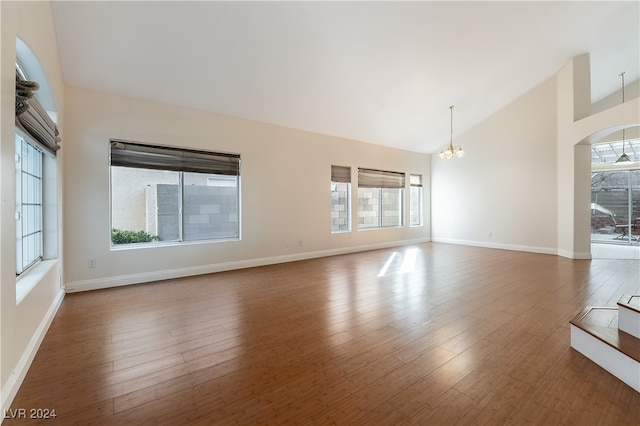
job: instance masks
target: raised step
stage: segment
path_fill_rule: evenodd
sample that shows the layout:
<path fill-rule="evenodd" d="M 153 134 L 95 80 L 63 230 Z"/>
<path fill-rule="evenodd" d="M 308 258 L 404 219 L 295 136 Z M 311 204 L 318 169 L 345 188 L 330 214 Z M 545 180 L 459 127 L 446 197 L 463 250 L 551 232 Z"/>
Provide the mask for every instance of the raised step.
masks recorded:
<path fill-rule="evenodd" d="M 617 303 L 619 308 L 618 321 L 618 327 L 619 329 L 640 339 L 640 295 L 623 295 Z"/>
<path fill-rule="evenodd" d="M 618 378 L 640 393 L 640 340 L 632 335 L 618 329 L 618 309 L 610 307 L 588 307 L 571 321 L 571 347 L 575 349 Z"/>

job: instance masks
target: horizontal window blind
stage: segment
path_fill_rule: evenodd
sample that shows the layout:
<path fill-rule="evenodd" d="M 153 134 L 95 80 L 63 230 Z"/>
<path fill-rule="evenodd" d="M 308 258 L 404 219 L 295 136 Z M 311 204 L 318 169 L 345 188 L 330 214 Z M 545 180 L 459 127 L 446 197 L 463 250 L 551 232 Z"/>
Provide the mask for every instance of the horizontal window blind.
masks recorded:
<path fill-rule="evenodd" d="M 351 179 L 351 171 L 350 167 L 337 166 L 331 165 L 331 181 L 333 182 L 350 183 Z"/>
<path fill-rule="evenodd" d="M 56 124 L 35 97 L 34 92 L 40 88 L 38 82 L 23 80 L 16 70 L 15 114 L 16 116 L 15 123 L 18 128 L 29 135 L 46 151 L 55 156 L 60 147 L 59 143 L 61 140 Z"/>
<path fill-rule="evenodd" d="M 405 173 L 376 170 L 374 169 L 358 168 L 358 187 L 367 188 L 404 188 L 405 184 Z"/>
<path fill-rule="evenodd" d="M 170 147 L 155 146 L 112 139 L 110 147 L 111 153 L 111 165 L 113 166 L 178 171 L 196 173 L 216 174 L 240 176 L 240 154 L 234 154 L 192 150 Z"/>

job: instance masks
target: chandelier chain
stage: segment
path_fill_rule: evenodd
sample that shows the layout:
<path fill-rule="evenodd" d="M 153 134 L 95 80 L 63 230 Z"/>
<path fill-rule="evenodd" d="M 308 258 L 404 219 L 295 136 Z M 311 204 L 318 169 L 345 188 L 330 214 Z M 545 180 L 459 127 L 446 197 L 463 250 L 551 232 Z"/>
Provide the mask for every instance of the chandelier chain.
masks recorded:
<path fill-rule="evenodd" d="M 624 105 L 625 99 L 625 91 L 624 76 L 625 72 L 624 71 L 619 75 L 621 76 L 622 86 L 622 102 Z M 622 149 L 622 153 L 624 157 L 625 153 L 625 128 L 623 128 L 622 131 L 622 144 L 623 142 Z"/>
<path fill-rule="evenodd" d="M 451 147 L 453 145 L 452 141 L 453 135 L 453 110 L 454 106 L 452 105 L 449 107 L 450 111 L 450 143 Z"/>
<path fill-rule="evenodd" d="M 624 126 L 622 129 L 622 154 L 615 163 L 623 164 L 628 163 L 632 161 L 625 151 L 625 147 L 626 137 L 625 132 L 626 128 Z M 618 75 L 621 77 L 621 82 L 622 88 L 621 86 L 622 98 L 622 105 L 625 101 L 625 90 L 624 77 L 625 71 Z"/>

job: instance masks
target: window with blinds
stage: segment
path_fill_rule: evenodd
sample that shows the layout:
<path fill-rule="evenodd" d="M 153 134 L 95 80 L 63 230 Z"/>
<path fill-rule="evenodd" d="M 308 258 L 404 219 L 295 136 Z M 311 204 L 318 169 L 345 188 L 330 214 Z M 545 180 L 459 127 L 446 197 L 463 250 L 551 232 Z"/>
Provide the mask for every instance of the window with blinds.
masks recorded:
<path fill-rule="evenodd" d="M 119 140 L 110 140 L 111 201 L 111 233 L 112 247 L 121 247 L 125 244 L 156 244 L 166 242 L 181 242 L 201 240 L 235 240 L 240 238 L 240 154 L 204 151 L 152 145 Z"/>
<path fill-rule="evenodd" d="M 350 207 L 351 201 L 351 167 L 336 166 L 332 165 L 331 168 L 331 232 L 334 233 L 351 231 L 351 211 Z"/>
<path fill-rule="evenodd" d="M 410 176 L 410 226 L 414 227 L 423 225 L 423 192 L 422 175 L 412 174 Z"/>
<path fill-rule="evenodd" d="M 358 173 L 358 229 L 361 230 L 403 226 L 403 204 L 405 181 L 405 174 L 398 172 L 359 168 Z"/>
<path fill-rule="evenodd" d="M 43 153 L 28 138 L 15 134 L 15 151 L 16 155 L 15 170 L 16 230 L 16 275 L 20 275 L 43 257 Z"/>
<path fill-rule="evenodd" d="M 54 97 L 48 84 L 46 76 L 36 56 L 20 38 L 16 37 L 15 66 L 16 75 L 15 82 L 14 176 L 15 230 L 16 303 L 19 303 L 32 290 L 39 279 L 41 261 L 50 261 L 58 258 L 58 251 L 60 240 L 58 214 L 58 185 L 59 181 L 57 155 L 61 140 L 57 127 L 57 111 L 55 107 Z M 38 82 L 32 79 L 37 76 Z"/>

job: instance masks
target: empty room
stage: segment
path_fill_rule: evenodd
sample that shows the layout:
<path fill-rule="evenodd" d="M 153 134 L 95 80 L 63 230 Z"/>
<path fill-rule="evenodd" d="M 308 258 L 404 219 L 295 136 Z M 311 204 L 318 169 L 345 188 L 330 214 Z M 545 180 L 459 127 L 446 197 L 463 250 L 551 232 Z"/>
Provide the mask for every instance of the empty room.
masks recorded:
<path fill-rule="evenodd" d="M 311 424 L 368 425 L 637 424 L 640 414 L 640 4 L 636 1 L 370 1 L 52 1 L 0 1 L 1 62 L 0 155 L 0 395 L 3 424 L 117 425 L 128 424 Z"/>

